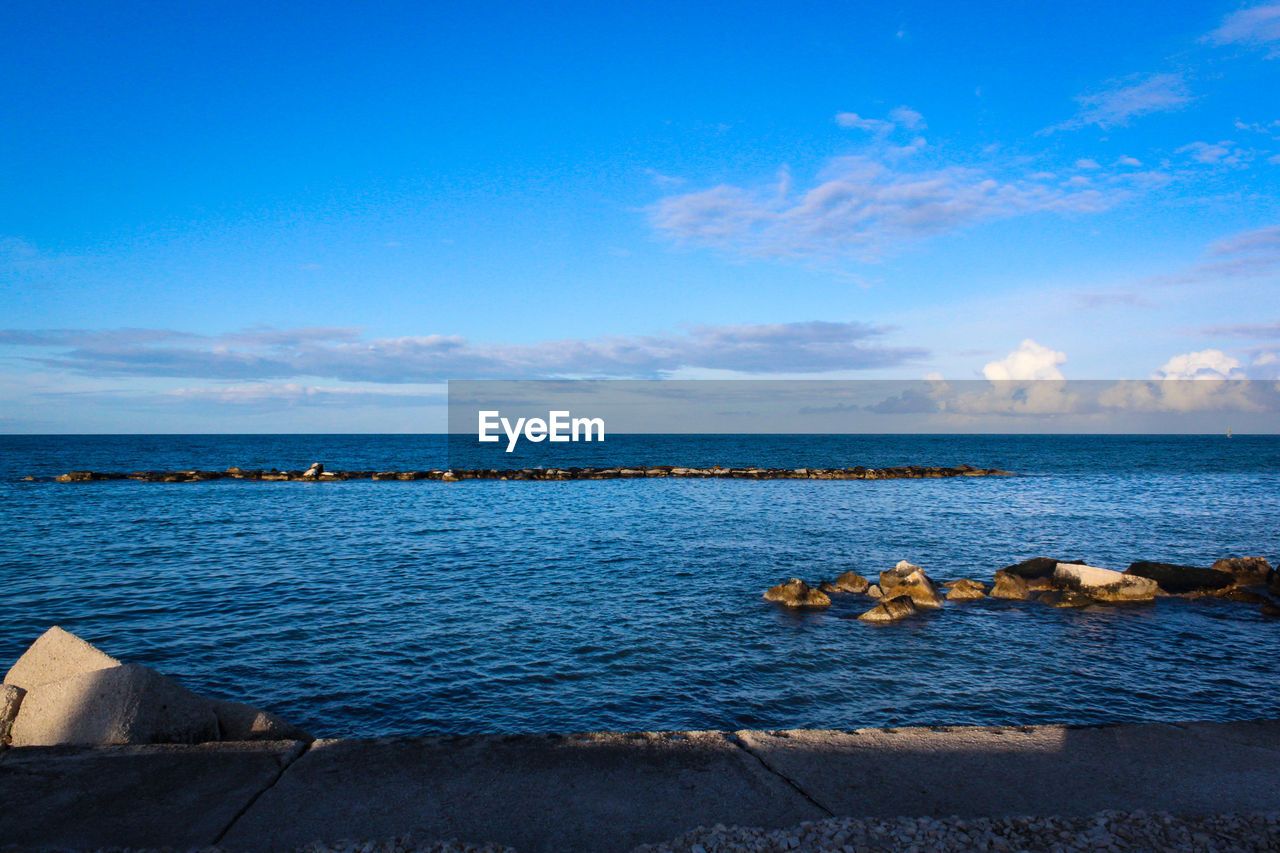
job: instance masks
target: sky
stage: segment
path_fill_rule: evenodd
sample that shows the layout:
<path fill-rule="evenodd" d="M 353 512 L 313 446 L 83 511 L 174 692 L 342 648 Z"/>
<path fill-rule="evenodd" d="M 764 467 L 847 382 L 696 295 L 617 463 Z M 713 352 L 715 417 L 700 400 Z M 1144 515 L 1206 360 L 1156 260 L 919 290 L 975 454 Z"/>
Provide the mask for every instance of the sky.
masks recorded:
<path fill-rule="evenodd" d="M 0 14 L 0 432 L 428 432 L 444 430 L 445 381 L 483 378 L 1280 379 L 1280 3 L 900 3 L 610 4 L 264 3 L 103 4 L 6 4 Z"/>

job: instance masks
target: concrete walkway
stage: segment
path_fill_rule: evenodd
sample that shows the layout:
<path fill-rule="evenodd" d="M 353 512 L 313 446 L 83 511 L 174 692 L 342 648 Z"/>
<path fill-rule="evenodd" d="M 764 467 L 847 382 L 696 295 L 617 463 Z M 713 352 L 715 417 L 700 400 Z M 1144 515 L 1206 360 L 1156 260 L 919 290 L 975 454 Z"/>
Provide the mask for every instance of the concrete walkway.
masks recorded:
<path fill-rule="evenodd" d="M 384 838 L 411 833 L 423 838 L 502 842 L 523 851 L 626 851 L 638 844 L 666 840 L 695 826 L 722 823 L 778 828 L 829 816 L 1084 814 L 1104 809 L 1148 809 L 1187 814 L 1280 810 L 1280 721 L 1246 723 L 1121 725 L 1108 727 L 910 728 L 891 730 L 630 734 L 321 740 L 307 747 L 299 743 L 87 748 L 29 748 L 0 750 L 0 848 L 193 847 L 217 843 L 230 850 L 282 851 L 316 840 Z"/>

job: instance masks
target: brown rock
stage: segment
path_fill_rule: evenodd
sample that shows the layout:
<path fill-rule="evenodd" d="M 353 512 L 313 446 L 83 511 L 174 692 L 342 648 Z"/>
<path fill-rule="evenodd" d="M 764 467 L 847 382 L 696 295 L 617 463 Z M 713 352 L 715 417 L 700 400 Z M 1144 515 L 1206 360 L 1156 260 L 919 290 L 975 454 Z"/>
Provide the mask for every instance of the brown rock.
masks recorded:
<path fill-rule="evenodd" d="M 834 581 L 834 585 L 839 591 L 857 594 L 862 594 L 866 593 L 870 585 L 869 580 L 853 571 L 847 571 L 840 574 Z"/>
<path fill-rule="evenodd" d="M 1097 603 L 1092 598 L 1077 591 L 1068 590 L 1056 594 L 1057 599 L 1052 606 L 1060 608 L 1074 608 L 1085 607 Z"/>
<path fill-rule="evenodd" d="M 990 593 L 990 597 L 1014 600 L 1025 600 L 1030 598 L 1031 593 L 1024 578 L 1018 575 L 1002 569 L 997 571 L 994 576 L 994 586 Z"/>
<path fill-rule="evenodd" d="M 945 599 L 921 568 L 904 560 L 896 564 L 894 568 L 880 573 L 879 578 L 879 585 L 887 598 L 893 598 L 904 594 L 909 596 L 917 607 L 941 607 Z"/>
<path fill-rule="evenodd" d="M 1231 573 L 1215 569 L 1148 561 L 1139 561 L 1131 564 L 1125 573 L 1150 579 L 1156 582 L 1163 591 L 1175 595 L 1207 590 L 1216 590 L 1232 586 L 1235 578 Z"/>
<path fill-rule="evenodd" d="M 947 600 L 973 600 L 987 597 L 985 584 L 970 580 L 961 580 L 954 583 L 947 594 Z"/>
<path fill-rule="evenodd" d="M 1242 586 L 1252 586 L 1265 585 L 1272 574 L 1273 569 L 1268 560 L 1259 556 L 1249 557 L 1222 558 L 1212 564 L 1212 569 L 1228 573 L 1233 576 L 1237 585 Z"/>
<path fill-rule="evenodd" d="M 4 684 L 0 686 L 0 744 L 8 744 L 10 740 L 10 729 L 19 712 L 26 691 L 14 685 Z"/>
<path fill-rule="evenodd" d="M 830 597 L 821 591 L 812 589 L 804 582 L 797 578 L 792 578 L 788 582 L 771 587 L 764 594 L 765 599 L 785 606 L 797 608 L 811 608 L 826 607 L 830 605 L 831 601 Z"/>
<path fill-rule="evenodd" d="M 874 599 L 878 599 L 882 598 L 884 594 L 882 589 L 878 585 L 872 584 L 868 588 L 865 594 Z"/>
<path fill-rule="evenodd" d="M 860 620 L 872 622 L 895 622 L 917 613 L 918 611 L 909 595 L 901 595 L 890 598 L 886 598 L 859 617 Z"/>
<path fill-rule="evenodd" d="M 1058 563 L 1063 562 L 1082 565 L 1082 561 L 1076 560 L 1063 561 L 1045 557 L 1036 557 L 1003 568 L 999 570 L 1011 575 L 1015 575 L 1024 579 L 1043 578 L 1051 579 Z"/>

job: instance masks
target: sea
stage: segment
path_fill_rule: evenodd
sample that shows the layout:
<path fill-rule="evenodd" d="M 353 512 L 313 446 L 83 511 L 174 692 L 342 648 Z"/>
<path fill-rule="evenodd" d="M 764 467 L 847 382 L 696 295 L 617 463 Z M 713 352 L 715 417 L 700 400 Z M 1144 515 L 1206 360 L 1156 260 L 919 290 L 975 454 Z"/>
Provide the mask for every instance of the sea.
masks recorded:
<path fill-rule="evenodd" d="M 1009 470 L 1013 477 L 867 481 L 645 479 L 600 481 L 57 483 L 48 478 L 72 470 L 279 468 L 406 470 L 448 467 L 449 447 L 443 435 L 0 436 L 0 670 L 52 624 L 64 626 L 118 658 L 155 667 L 195 691 L 258 704 L 321 736 L 938 725 L 1233 720 L 1280 717 L 1280 622 L 1251 605 L 1216 599 L 1160 599 L 1151 604 L 1070 610 L 1001 600 L 955 603 L 890 626 L 856 620 L 872 603 L 862 596 L 837 596 L 828 610 L 793 613 L 761 599 L 765 588 L 794 576 L 813 584 L 851 569 L 871 578 L 905 558 L 939 581 L 968 578 L 989 582 L 994 570 L 1032 556 L 1050 556 L 1121 570 L 1137 559 L 1206 565 L 1223 556 L 1280 557 L 1280 437 L 1239 435 L 630 435 L 575 449 L 574 464 L 813 467 L 967 464 Z"/>

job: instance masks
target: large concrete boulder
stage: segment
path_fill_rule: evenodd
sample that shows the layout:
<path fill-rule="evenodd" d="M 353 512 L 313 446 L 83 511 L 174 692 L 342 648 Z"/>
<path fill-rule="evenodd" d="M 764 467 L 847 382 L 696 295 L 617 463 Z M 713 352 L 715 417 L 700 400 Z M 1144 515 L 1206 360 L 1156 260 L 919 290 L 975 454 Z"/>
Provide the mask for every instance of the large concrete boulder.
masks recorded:
<path fill-rule="evenodd" d="M 870 581 L 853 570 L 842 572 L 832 583 L 839 590 L 843 592 L 858 594 L 865 594 L 870 586 Z"/>
<path fill-rule="evenodd" d="M 1248 557 L 1223 558 L 1214 562 L 1210 568 L 1231 574 L 1237 586 L 1253 586 L 1266 585 L 1274 570 L 1266 558 L 1258 556 Z"/>
<path fill-rule="evenodd" d="M 1081 593 L 1096 601 L 1117 603 L 1149 601 L 1153 600 L 1159 588 L 1155 581 L 1144 577 L 1081 564 L 1059 563 L 1054 572 L 1054 582 L 1059 588 Z"/>
<path fill-rule="evenodd" d="M 1210 591 L 1228 588 L 1236 582 L 1232 573 L 1216 569 L 1149 561 L 1139 561 L 1131 564 L 1125 573 L 1154 580 L 1163 592 L 1176 595 L 1195 592 Z"/>
<path fill-rule="evenodd" d="M 964 579 L 952 584 L 946 596 L 947 600 L 973 600 L 987 597 L 986 586 L 980 582 Z"/>
<path fill-rule="evenodd" d="M 29 690 L 40 685 L 93 671 L 121 666 L 121 661 L 107 655 L 82 639 L 57 626 L 53 626 L 37 639 L 12 666 L 6 675 L 3 683 Z"/>
<path fill-rule="evenodd" d="M 943 605 L 944 599 L 937 587 L 928 577 L 921 567 L 902 560 L 897 563 L 894 568 L 880 573 L 879 578 L 879 586 L 888 600 L 901 595 L 908 595 L 916 607 L 939 607 Z"/>
<path fill-rule="evenodd" d="M 311 742 L 312 736 L 276 715 L 247 704 L 225 700 L 210 699 L 210 704 L 218 722 L 219 739 L 223 741 L 302 740 Z"/>
<path fill-rule="evenodd" d="M 242 703 L 214 699 L 199 695 L 146 666 L 122 663 L 56 626 L 37 639 L 10 670 L 0 691 L 0 737 L 7 731 L 13 745 L 192 743 L 222 740 L 312 740 L 311 736 L 275 715 Z"/>
<path fill-rule="evenodd" d="M 785 583 L 777 585 L 768 589 L 763 596 L 766 600 L 778 603 L 788 607 L 799 608 L 816 608 L 827 607 L 832 603 L 829 596 L 819 590 L 810 588 L 806 583 L 797 578 L 792 578 Z"/>
<path fill-rule="evenodd" d="M 10 731 L 12 724 L 16 718 L 25 695 L 26 691 L 14 685 L 0 684 L 0 744 L 8 744 L 10 740 Z"/>
<path fill-rule="evenodd" d="M 14 747 L 65 744 L 98 745 L 168 743 L 196 743 L 219 740 L 218 719 L 209 700 L 184 688 L 154 670 L 138 664 L 126 664 L 110 668 L 95 670 L 39 685 L 28 690 L 11 731 Z"/>
<path fill-rule="evenodd" d="M 911 597 L 905 594 L 895 597 L 882 599 L 879 603 L 858 617 L 860 620 L 872 622 L 896 622 L 915 614 L 918 612 Z"/>
<path fill-rule="evenodd" d="M 1026 579 L 1017 574 L 1002 569 L 997 571 L 994 576 L 994 585 L 990 593 L 990 597 L 1013 600 L 1027 600 L 1032 596 Z"/>

